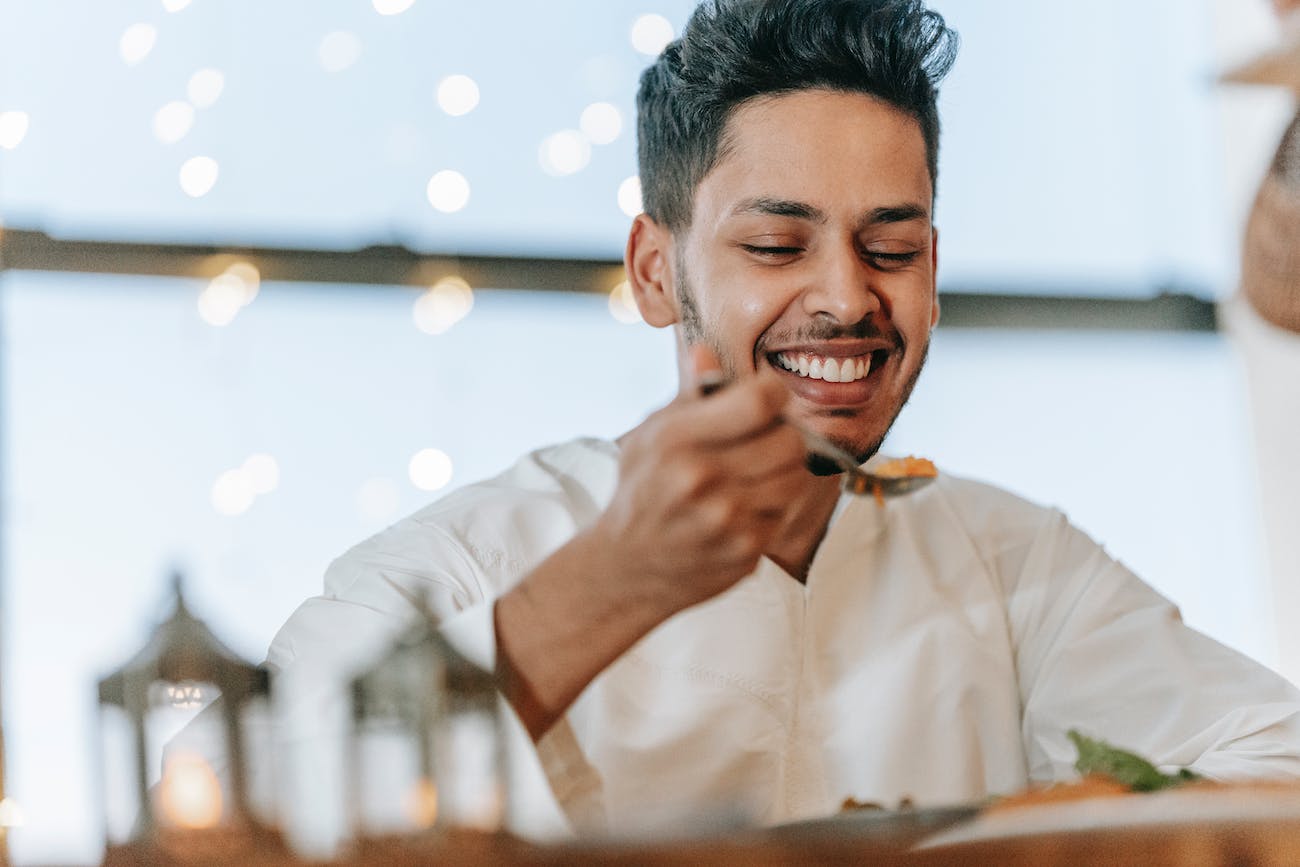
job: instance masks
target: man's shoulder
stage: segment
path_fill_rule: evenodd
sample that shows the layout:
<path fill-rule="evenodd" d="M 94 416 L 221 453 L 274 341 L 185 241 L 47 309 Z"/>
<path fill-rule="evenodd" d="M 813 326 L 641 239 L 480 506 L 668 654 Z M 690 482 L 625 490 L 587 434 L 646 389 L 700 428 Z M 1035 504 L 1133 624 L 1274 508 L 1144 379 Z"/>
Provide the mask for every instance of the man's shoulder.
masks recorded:
<path fill-rule="evenodd" d="M 450 573 L 470 572 L 482 579 L 484 572 L 517 571 L 549 552 L 598 515 L 610 497 L 617 477 L 617 447 L 610 441 L 584 437 L 528 452 L 500 474 L 462 487 L 429 504 L 348 550 L 333 563 L 326 577 L 327 591 L 340 589 L 331 585 L 351 582 L 357 572 L 384 569 L 420 575 L 432 568 Z"/>
<path fill-rule="evenodd" d="M 958 550 L 963 546 L 974 553 L 979 561 L 992 567 L 999 563 L 1021 560 L 1031 548 L 1072 532 L 1070 523 L 1058 508 L 1038 503 L 1002 486 L 952 473 L 941 468 L 935 484 L 900 501 L 901 520 L 909 526 L 909 532 L 947 550 Z"/>

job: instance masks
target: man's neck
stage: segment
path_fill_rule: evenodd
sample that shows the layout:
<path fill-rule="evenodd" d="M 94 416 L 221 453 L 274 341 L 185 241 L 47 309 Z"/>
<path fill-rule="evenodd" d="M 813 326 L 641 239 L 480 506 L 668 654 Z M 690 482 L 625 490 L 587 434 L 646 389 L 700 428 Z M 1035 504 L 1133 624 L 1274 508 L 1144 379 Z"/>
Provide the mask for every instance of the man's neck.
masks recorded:
<path fill-rule="evenodd" d="M 811 476 L 803 492 L 790 505 L 780 528 L 765 551 L 765 555 L 801 584 L 805 582 L 813 559 L 825 535 L 840 494 L 840 476 Z"/>

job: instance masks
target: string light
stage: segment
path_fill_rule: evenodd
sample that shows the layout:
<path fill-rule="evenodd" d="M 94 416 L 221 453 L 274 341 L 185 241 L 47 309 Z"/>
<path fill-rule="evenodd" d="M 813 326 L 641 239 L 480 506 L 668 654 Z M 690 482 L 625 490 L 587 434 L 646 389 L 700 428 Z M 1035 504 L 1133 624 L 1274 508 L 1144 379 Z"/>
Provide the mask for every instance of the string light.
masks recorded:
<path fill-rule="evenodd" d="M 426 194 L 429 202 L 436 209 L 445 213 L 452 213 L 462 210 L 468 203 L 470 196 L 470 187 L 466 178 L 461 174 L 453 170 L 442 170 L 432 176 L 426 187 Z"/>
<path fill-rule="evenodd" d="M 216 161 L 206 156 L 196 156 L 186 161 L 181 167 L 179 174 L 179 179 L 182 190 L 188 195 L 194 198 L 202 197 L 212 190 L 217 180 L 219 173 L 219 167 Z"/>
<path fill-rule="evenodd" d="M 634 217 L 643 212 L 642 190 L 641 183 L 638 176 L 630 176 L 620 183 L 617 192 L 617 202 L 621 211 L 629 217 Z"/>
<path fill-rule="evenodd" d="M 622 115 L 615 106 L 606 102 L 596 102 L 587 106 L 581 114 L 579 126 L 581 130 L 591 143 L 598 145 L 610 144 L 618 138 L 622 130 Z"/>
<path fill-rule="evenodd" d="M 328 34 L 321 41 L 318 48 L 318 58 L 321 65 L 327 72 L 341 72 L 353 66 L 359 58 L 361 50 L 360 40 L 352 33 L 345 31 L 336 31 Z"/>
<path fill-rule="evenodd" d="M 445 77 L 438 84 L 436 97 L 440 108 L 450 116 L 462 116 L 473 110 L 479 102 L 480 92 L 476 82 L 467 75 L 458 74 Z"/>
<path fill-rule="evenodd" d="M 633 23 L 630 35 L 632 45 L 638 52 L 656 58 L 675 36 L 673 25 L 664 16 L 654 13 L 640 15 Z"/>
<path fill-rule="evenodd" d="M 0 148 L 7 150 L 12 150 L 18 147 L 28 132 L 30 123 L 29 115 L 23 111 L 11 110 L 0 112 Z"/>
<path fill-rule="evenodd" d="M 633 324 L 643 321 L 638 308 L 629 282 L 625 280 L 614 287 L 609 294 L 608 306 L 610 312 L 614 319 L 623 324 Z"/>
<path fill-rule="evenodd" d="M 161 107 L 155 114 L 153 121 L 153 135 L 161 142 L 165 144 L 172 144 L 182 139 L 191 130 L 194 119 L 194 109 L 189 103 L 181 101 L 172 101 Z"/>
<path fill-rule="evenodd" d="M 135 65 L 144 60 L 154 47 L 157 35 L 157 31 L 153 26 L 146 23 L 137 23 L 127 28 L 119 39 L 119 53 L 123 61 L 128 65 Z"/>
<path fill-rule="evenodd" d="M 437 335 L 444 333 L 458 322 L 466 317 L 472 309 L 474 301 L 473 290 L 465 280 L 456 276 L 449 276 L 441 279 L 417 298 L 413 308 L 413 319 L 417 328 L 426 334 Z"/>
<path fill-rule="evenodd" d="M 547 137 L 541 144 L 539 151 L 539 163 L 546 173 L 555 176 L 566 176 L 581 171 L 590 161 L 591 149 L 587 138 L 580 132 L 573 130 L 562 130 Z"/>
<path fill-rule="evenodd" d="M 419 450 L 410 460 L 408 470 L 411 482 L 418 488 L 425 491 L 435 491 L 444 487 L 450 482 L 453 475 L 453 466 L 450 457 L 443 451 L 433 448 Z"/>
<path fill-rule="evenodd" d="M 194 107 L 200 109 L 207 108 L 214 104 L 220 96 L 224 88 L 224 76 L 222 72 L 214 68 L 204 68 L 195 72 L 189 80 L 187 87 L 187 97 Z"/>

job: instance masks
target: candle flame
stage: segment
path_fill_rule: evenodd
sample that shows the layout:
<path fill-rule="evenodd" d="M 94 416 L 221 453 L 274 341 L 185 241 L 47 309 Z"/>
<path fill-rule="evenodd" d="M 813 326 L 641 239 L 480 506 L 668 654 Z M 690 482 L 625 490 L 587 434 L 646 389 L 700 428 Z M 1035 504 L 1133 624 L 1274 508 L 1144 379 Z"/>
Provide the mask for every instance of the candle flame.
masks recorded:
<path fill-rule="evenodd" d="M 162 816 L 169 824 L 192 829 L 215 827 L 222 819 L 222 794 L 219 780 L 209 765 L 200 756 L 193 754 L 180 754 L 168 759 L 160 785 L 158 798 Z"/>

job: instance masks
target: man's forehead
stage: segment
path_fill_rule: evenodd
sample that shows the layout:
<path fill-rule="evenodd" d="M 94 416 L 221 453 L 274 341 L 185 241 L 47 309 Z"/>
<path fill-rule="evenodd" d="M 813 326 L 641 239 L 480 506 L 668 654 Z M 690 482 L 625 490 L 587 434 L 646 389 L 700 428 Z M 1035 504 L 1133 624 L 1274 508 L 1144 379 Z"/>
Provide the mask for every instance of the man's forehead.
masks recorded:
<path fill-rule="evenodd" d="M 918 121 L 910 115 L 870 95 L 837 91 L 811 90 L 753 99 L 731 112 L 714 165 L 696 188 L 696 208 L 711 212 L 715 220 L 748 215 L 784 216 L 820 222 L 832 212 L 840 214 L 851 201 L 853 210 L 879 223 L 930 219 L 932 192 L 925 141 Z"/>

